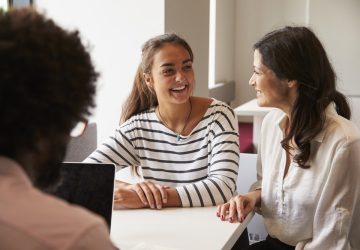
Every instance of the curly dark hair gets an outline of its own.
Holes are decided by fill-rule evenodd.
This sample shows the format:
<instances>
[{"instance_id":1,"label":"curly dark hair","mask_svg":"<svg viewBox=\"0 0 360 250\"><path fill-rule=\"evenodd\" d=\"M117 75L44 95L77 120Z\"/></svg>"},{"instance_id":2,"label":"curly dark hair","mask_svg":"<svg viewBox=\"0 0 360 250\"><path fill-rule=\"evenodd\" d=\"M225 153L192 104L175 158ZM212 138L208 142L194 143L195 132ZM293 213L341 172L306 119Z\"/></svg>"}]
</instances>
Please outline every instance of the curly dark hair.
<instances>
[{"instance_id":1,"label":"curly dark hair","mask_svg":"<svg viewBox=\"0 0 360 250\"><path fill-rule=\"evenodd\" d=\"M254 49L259 51L262 56L262 63L272 70L278 78L282 79L295 80L299 83L298 96L292 111L290 129L288 134L281 143L283 148L288 151L290 150L289 142L293 137L300 152L294 156L294 160L303 168L309 168L308 161L310 157L310 142L324 127L326 118L325 109L330 103L335 102L337 113L347 119L350 119L351 112L345 96L336 89L336 75L329 60L325 50L321 43L314 33L308 27L286 27L271 32L267 34L254 45Z\"/></svg>"},{"instance_id":2,"label":"curly dark hair","mask_svg":"<svg viewBox=\"0 0 360 250\"><path fill-rule=\"evenodd\" d=\"M87 117L94 106L95 83L99 75L95 70L88 52L84 47L77 31L69 32L62 29L52 21L30 9L20 9L7 12L0 12L0 139L0 154L11 157L21 150L28 150L33 148L38 136L46 136L50 138L55 135L69 133L71 129L78 121Z\"/></svg>"}]
</instances>

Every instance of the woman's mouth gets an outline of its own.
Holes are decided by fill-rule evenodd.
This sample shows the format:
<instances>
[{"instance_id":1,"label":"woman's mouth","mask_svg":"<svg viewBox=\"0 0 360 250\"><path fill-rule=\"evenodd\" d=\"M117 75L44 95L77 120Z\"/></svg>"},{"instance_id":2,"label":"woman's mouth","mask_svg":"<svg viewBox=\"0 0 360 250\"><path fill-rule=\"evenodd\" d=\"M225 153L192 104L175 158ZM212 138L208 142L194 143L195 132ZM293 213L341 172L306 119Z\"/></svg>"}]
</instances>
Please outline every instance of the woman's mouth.
<instances>
[{"instance_id":1,"label":"woman's mouth","mask_svg":"<svg viewBox=\"0 0 360 250\"><path fill-rule=\"evenodd\" d=\"M186 89L187 85L182 85L184 86L180 86L173 88L172 88L169 90L176 92L180 92Z\"/></svg>"}]
</instances>

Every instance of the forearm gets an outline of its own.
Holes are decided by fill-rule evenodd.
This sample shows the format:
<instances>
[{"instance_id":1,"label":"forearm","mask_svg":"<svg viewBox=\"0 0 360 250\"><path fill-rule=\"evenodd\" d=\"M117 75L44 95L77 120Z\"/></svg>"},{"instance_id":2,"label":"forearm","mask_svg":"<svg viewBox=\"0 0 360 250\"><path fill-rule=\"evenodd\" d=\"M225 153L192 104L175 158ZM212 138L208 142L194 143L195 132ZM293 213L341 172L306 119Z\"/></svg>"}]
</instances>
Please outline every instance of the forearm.
<instances>
[{"instance_id":1,"label":"forearm","mask_svg":"<svg viewBox=\"0 0 360 250\"><path fill-rule=\"evenodd\" d=\"M166 207L181 207L182 205L182 203L179 195L176 189L174 188L168 188L170 189L166 189L167 195L167 202L163 205Z\"/></svg>"},{"instance_id":2,"label":"forearm","mask_svg":"<svg viewBox=\"0 0 360 250\"><path fill-rule=\"evenodd\" d=\"M254 200L255 198L255 205L256 207L260 207L261 203L261 189L257 189L259 190L255 190L247 193L247 195L251 196Z\"/></svg>"}]
</instances>

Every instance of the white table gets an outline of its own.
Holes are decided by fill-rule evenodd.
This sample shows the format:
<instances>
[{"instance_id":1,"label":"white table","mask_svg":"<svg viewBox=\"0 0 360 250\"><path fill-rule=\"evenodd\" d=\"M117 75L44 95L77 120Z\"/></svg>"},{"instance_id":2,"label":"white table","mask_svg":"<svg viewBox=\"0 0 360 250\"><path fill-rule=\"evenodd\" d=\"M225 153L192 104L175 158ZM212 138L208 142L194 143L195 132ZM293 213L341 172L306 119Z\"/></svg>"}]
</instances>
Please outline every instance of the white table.
<instances>
[{"instance_id":1,"label":"white table","mask_svg":"<svg viewBox=\"0 0 360 250\"><path fill-rule=\"evenodd\" d=\"M162 210L142 209L125 209L113 211L111 231L111 238L117 247L123 250L178 250L205 249L209 250L230 249L235 243L253 216L253 214L249 214L243 223L232 223L221 221L216 215L216 207L204 207L202 208L167 208Z\"/></svg>"},{"instance_id":2,"label":"white table","mask_svg":"<svg viewBox=\"0 0 360 250\"><path fill-rule=\"evenodd\" d=\"M257 150L258 143L260 142L260 138L261 126L264 116L270 111L274 109L275 108L264 107L260 107L258 106L256 98L250 101L243 104L235 108L234 111L237 115L238 117L241 116L252 116L253 118L253 143L256 150Z\"/></svg>"}]
</instances>

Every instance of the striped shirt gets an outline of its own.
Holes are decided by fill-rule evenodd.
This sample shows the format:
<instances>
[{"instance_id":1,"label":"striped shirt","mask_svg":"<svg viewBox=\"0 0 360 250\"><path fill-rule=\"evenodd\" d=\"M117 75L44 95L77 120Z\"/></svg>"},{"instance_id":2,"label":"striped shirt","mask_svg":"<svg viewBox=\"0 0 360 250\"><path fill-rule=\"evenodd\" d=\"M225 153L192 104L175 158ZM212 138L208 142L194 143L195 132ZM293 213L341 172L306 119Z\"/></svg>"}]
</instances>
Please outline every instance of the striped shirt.
<instances>
[{"instance_id":1,"label":"striped shirt","mask_svg":"<svg viewBox=\"0 0 360 250\"><path fill-rule=\"evenodd\" d=\"M177 140L177 134L165 126L158 118L154 108L133 116L117 128L113 135L85 160L89 162L112 162L119 166L125 166L134 165L141 166L144 180L150 180L162 185L175 187L184 207L203 206L210 206L223 203L230 199L236 189L236 181L238 172L239 152L239 143L237 119L232 109L224 103L214 99L201 120L188 136L180 136L180 140Z\"/></svg>"}]
</instances>

